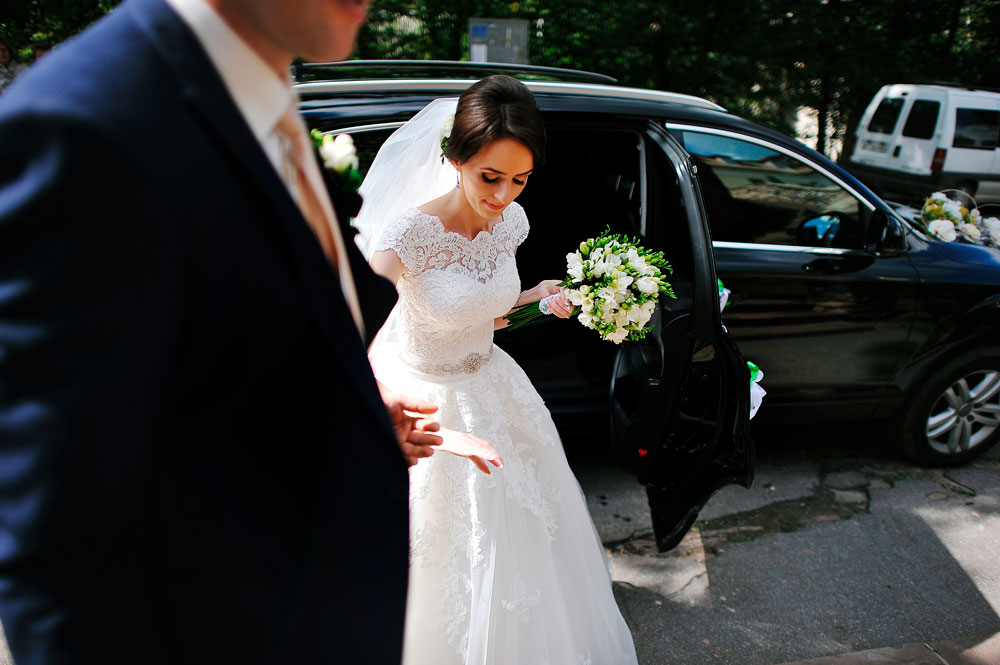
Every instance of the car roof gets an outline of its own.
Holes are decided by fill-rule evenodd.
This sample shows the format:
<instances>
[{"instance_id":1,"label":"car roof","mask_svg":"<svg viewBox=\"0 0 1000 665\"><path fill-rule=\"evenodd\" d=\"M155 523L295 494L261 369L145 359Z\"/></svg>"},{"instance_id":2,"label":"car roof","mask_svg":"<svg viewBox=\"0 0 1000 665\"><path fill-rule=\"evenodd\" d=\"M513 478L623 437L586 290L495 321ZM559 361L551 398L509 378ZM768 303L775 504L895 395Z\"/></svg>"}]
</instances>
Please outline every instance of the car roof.
<instances>
[{"instance_id":1,"label":"car roof","mask_svg":"<svg viewBox=\"0 0 1000 665\"><path fill-rule=\"evenodd\" d=\"M659 119L665 122L686 123L733 129L798 146L802 145L779 132L731 114L714 102L691 95L597 83L525 80L525 85L532 91L541 110L547 113L565 112ZM366 118L365 123L405 121L435 98L456 96L479 79L378 78L380 79L316 80L294 84L300 99L300 110L307 119L321 117Z\"/></svg>"},{"instance_id":2,"label":"car roof","mask_svg":"<svg viewBox=\"0 0 1000 665\"><path fill-rule=\"evenodd\" d=\"M293 69L294 88L300 99L300 111L310 126L347 128L354 119L365 119L357 124L368 127L381 123L389 125L404 122L434 99L458 95L481 78L491 73L503 73L517 77L532 91L541 110L548 114L572 113L643 119L656 119L666 125L688 125L728 130L769 140L831 166L872 200L879 201L863 184L824 156L782 133L729 113L721 106L709 100L691 95L621 86L612 78L599 74L554 68L486 63L435 61L347 61L343 63L308 65Z\"/></svg>"},{"instance_id":3,"label":"car roof","mask_svg":"<svg viewBox=\"0 0 1000 665\"><path fill-rule=\"evenodd\" d=\"M417 94L423 92L438 96L451 94L457 96L480 79L475 78L461 79L419 78L382 78L358 80L317 81L296 83L295 89L302 99L320 95L354 95L370 93L390 95L395 92ZM706 99L686 94L634 88L601 83L534 80L522 81L536 96L546 94L575 96L598 99L618 99L676 104L725 112L725 108Z\"/></svg>"}]
</instances>

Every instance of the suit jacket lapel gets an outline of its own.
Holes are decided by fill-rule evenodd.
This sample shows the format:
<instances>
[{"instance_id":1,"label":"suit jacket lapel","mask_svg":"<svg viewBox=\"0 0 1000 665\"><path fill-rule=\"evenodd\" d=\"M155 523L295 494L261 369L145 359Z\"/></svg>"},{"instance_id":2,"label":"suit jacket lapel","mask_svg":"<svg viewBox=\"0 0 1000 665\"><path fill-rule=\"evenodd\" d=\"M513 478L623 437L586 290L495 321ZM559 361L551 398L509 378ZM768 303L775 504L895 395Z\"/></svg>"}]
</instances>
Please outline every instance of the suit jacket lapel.
<instances>
[{"instance_id":1,"label":"suit jacket lapel","mask_svg":"<svg viewBox=\"0 0 1000 665\"><path fill-rule=\"evenodd\" d=\"M277 226L285 243L300 285L310 305L313 317L344 367L347 380L355 383L377 413L384 414L384 407L375 389L365 351L335 274L311 229L226 90L225 85L194 35L162 0L134 0L125 6L132 10L138 24L156 45L175 72L181 84L181 94L195 113L205 121L208 135L229 155L234 172L244 179L246 189L259 191L271 206L271 215L262 210L261 218Z\"/></svg>"}]
</instances>

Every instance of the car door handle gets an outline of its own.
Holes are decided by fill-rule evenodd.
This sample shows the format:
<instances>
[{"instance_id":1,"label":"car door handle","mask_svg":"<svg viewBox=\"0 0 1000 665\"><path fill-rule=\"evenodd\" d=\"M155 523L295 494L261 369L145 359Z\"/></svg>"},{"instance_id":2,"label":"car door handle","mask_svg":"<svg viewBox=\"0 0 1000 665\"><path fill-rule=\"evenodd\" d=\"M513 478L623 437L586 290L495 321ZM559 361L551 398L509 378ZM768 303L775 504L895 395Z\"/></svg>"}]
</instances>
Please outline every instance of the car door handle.
<instances>
[{"instance_id":1,"label":"car door handle","mask_svg":"<svg viewBox=\"0 0 1000 665\"><path fill-rule=\"evenodd\" d=\"M811 274L825 274L852 273L866 269L874 263L874 257L866 253L860 252L851 252L835 257L822 257L801 266L804 271Z\"/></svg>"},{"instance_id":2,"label":"car door handle","mask_svg":"<svg viewBox=\"0 0 1000 665\"><path fill-rule=\"evenodd\" d=\"M892 156L895 158L895 157L899 157L901 150L901 145L898 145L894 148Z\"/></svg>"},{"instance_id":3,"label":"car door handle","mask_svg":"<svg viewBox=\"0 0 1000 665\"><path fill-rule=\"evenodd\" d=\"M820 258L803 265L802 268L805 272L815 274L828 274L841 272L843 268L843 263L840 259Z\"/></svg>"}]
</instances>

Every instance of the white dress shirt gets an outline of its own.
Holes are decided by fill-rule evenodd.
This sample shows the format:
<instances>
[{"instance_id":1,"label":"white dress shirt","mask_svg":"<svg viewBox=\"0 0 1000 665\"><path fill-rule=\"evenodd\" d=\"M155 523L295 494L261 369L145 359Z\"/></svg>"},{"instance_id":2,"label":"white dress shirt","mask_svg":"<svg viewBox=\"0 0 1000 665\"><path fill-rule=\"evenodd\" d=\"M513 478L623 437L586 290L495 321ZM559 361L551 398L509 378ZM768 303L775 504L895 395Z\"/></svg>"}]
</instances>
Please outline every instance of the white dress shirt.
<instances>
[{"instance_id":1,"label":"white dress shirt","mask_svg":"<svg viewBox=\"0 0 1000 665\"><path fill-rule=\"evenodd\" d=\"M193 32L217 70L233 100L277 172L282 173L281 139L275 129L276 122L293 101L290 90L291 78L279 76L204 0L166 0Z\"/></svg>"}]
</instances>

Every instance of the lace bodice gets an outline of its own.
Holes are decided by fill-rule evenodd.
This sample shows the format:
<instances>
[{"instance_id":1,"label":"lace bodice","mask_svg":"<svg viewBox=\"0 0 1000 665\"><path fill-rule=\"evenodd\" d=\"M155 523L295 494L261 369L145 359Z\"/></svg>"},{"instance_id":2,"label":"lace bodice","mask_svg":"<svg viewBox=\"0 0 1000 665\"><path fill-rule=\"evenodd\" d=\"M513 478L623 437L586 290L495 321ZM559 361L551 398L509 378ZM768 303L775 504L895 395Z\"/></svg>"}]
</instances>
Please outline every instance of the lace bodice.
<instances>
[{"instance_id":1,"label":"lace bodice","mask_svg":"<svg viewBox=\"0 0 1000 665\"><path fill-rule=\"evenodd\" d=\"M514 259L514 251L528 234L528 223L524 211L517 203L511 203L490 232L482 231L472 240L446 230L438 218L415 209L408 210L392 222L374 250L394 249L406 269L397 285L400 296L397 311L402 360L414 369L433 374L452 374L475 371L489 357L492 347L494 319L505 314L514 306L520 291L520 283Z\"/></svg>"}]
</instances>

